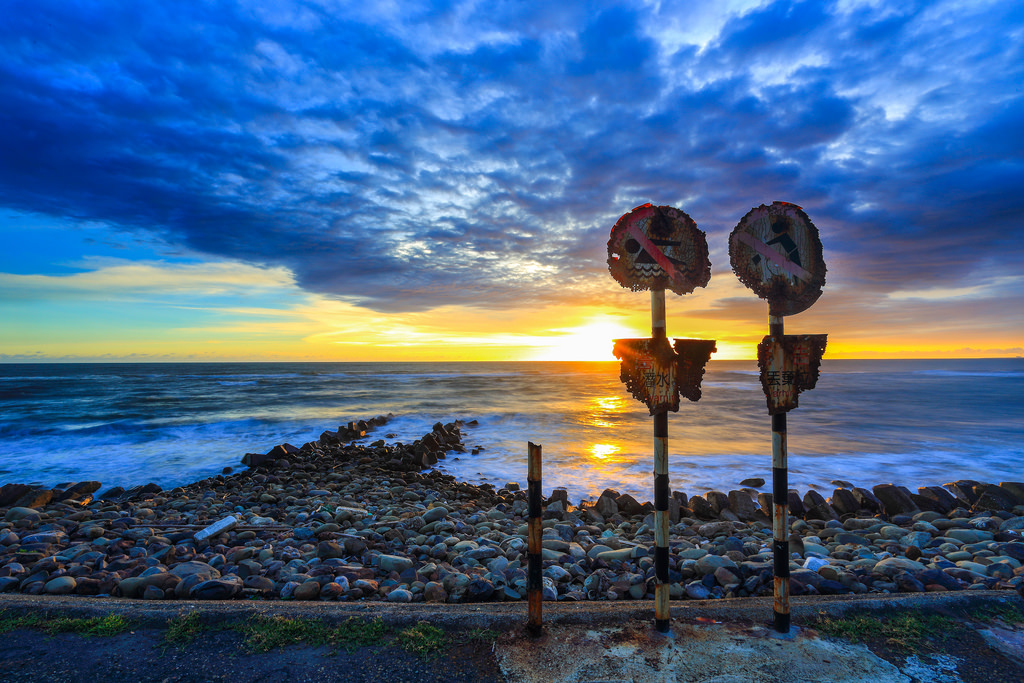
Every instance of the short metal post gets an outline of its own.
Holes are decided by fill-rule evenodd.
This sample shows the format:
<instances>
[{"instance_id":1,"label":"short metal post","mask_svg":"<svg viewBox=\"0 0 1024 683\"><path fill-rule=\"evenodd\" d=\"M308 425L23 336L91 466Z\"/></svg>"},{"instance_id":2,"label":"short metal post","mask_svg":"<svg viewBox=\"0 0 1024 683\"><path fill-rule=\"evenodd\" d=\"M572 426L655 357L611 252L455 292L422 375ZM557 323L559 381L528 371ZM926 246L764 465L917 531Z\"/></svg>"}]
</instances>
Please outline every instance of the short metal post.
<instances>
[{"instance_id":1,"label":"short metal post","mask_svg":"<svg viewBox=\"0 0 1024 683\"><path fill-rule=\"evenodd\" d=\"M534 636L540 635L542 627L542 602L543 598L542 581L542 489L541 446L529 441L528 448L528 560L527 587L529 609L527 630Z\"/></svg>"},{"instance_id":2,"label":"short metal post","mask_svg":"<svg viewBox=\"0 0 1024 683\"><path fill-rule=\"evenodd\" d=\"M655 629L662 633L669 631L670 624L668 563L669 555L669 516L668 509L669 487L668 450L668 428L667 411L662 411L653 415L654 448L655 540ZM663 289L651 290L652 312L652 338L667 339L665 306L665 294Z\"/></svg>"},{"instance_id":3,"label":"short metal post","mask_svg":"<svg viewBox=\"0 0 1024 683\"><path fill-rule=\"evenodd\" d=\"M773 534L774 596L774 630L784 634L790 631L789 581L790 577L789 561L788 486L787 444L787 424L786 413L772 414ZM769 315L769 335L781 340L784 334L784 326L783 317ZM782 367L771 367L770 371L781 372Z\"/></svg>"}]
</instances>

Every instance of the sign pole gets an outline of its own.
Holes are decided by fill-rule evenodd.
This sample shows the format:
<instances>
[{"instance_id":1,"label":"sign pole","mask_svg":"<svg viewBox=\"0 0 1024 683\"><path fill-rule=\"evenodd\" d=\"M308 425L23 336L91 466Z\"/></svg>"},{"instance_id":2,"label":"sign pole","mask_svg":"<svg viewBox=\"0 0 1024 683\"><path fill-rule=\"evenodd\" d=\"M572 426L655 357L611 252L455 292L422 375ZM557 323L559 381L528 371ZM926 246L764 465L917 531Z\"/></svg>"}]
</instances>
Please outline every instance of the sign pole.
<instances>
[{"instance_id":1,"label":"sign pole","mask_svg":"<svg viewBox=\"0 0 1024 683\"><path fill-rule=\"evenodd\" d=\"M787 413L781 412L772 416L773 542L774 586L774 627L777 633L787 634L790 629L789 583L790 575L789 563L788 486L787 442ZM769 336L781 341L784 335L784 316L769 316ZM782 373L782 367L775 367L781 357L774 357L770 371L778 373Z\"/></svg>"},{"instance_id":2,"label":"sign pole","mask_svg":"<svg viewBox=\"0 0 1024 683\"><path fill-rule=\"evenodd\" d=\"M655 531L655 629L662 633L668 632L670 623L668 567L669 551L668 535L669 525L668 500L669 496L668 451L668 410L662 410L653 414L654 458ZM665 296L664 289L651 289L652 313L652 338L657 339L667 339Z\"/></svg>"},{"instance_id":3,"label":"sign pole","mask_svg":"<svg viewBox=\"0 0 1024 683\"><path fill-rule=\"evenodd\" d=\"M528 632L535 637L540 635L543 623L542 616L542 510L542 447L528 441L528 565L527 582L528 604Z\"/></svg>"},{"instance_id":4,"label":"sign pole","mask_svg":"<svg viewBox=\"0 0 1024 683\"><path fill-rule=\"evenodd\" d=\"M690 293L697 287L705 287L710 279L710 263L705 235L685 212L673 207L644 204L623 215L612 229L608 244L608 262L610 273L619 284L634 291L650 290L651 296L652 338L614 340L613 354L621 360L620 377L634 397L646 405L653 419L654 452L655 606L655 629L666 634L670 630L668 412L678 411L680 395L696 402L700 397L700 385L705 365L716 348L713 340L677 339L670 343L666 328L666 288L681 296Z\"/></svg>"},{"instance_id":5,"label":"sign pole","mask_svg":"<svg viewBox=\"0 0 1024 683\"><path fill-rule=\"evenodd\" d=\"M772 420L772 478L774 601L774 630L782 635L790 632L790 560L788 510L787 412L798 407L798 394L815 387L828 335L785 335L784 316L797 314L809 308L820 297L825 281L826 268L818 231L801 207L787 202L776 201L770 206L763 205L753 208L743 217L730 236L730 260L734 271L741 282L769 304L769 333L758 346L758 362L761 384L766 396L768 410Z\"/></svg>"}]
</instances>

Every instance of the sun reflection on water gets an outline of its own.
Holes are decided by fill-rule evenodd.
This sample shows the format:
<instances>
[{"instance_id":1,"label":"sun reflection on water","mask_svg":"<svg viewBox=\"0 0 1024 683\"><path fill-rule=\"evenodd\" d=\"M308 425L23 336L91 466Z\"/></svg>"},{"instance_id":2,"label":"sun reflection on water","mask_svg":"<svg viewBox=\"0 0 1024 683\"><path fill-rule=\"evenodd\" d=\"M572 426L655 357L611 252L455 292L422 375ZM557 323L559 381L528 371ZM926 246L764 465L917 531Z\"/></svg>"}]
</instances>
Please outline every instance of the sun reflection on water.
<instances>
[{"instance_id":1,"label":"sun reflection on water","mask_svg":"<svg viewBox=\"0 0 1024 683\"><path fill-rule=\"evenodd\" d=\"M590 447L590 452L593 457L602 460L606 460L616 453L620 451L620 447L613 444L595 444Z\"/></svg>"},{"instance_id":2,"label":"sun reflection on water","mask_svg":"<svg viewBox=\"0 0 1024 683\"><path fill-rule=\"evenodd\" d=\"M607 396L605 397L598 397L591 400L590 410L588 411L586 423L592 426L599 427L614 427L617 423L611 419L623 410L628 403L622 398L617 396Z\"/></svg>"}]
</instances>

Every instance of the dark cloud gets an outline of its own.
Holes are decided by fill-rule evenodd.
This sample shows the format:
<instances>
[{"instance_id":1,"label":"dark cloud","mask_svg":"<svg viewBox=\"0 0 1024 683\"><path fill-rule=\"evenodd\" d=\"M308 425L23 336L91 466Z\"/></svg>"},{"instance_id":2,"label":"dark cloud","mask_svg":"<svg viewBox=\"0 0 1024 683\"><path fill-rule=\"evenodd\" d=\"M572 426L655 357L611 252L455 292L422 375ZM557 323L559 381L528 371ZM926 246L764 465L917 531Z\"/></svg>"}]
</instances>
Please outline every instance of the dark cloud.
<instances>
[{"instance_id":1,"label":"dark cloud","mask_svg":"<svg viewBox=\"0 0 1024 683\"><path fill-rule=\"evenodd\" d=\"M618 215L644 201L681 205L709 235L713 257L721 260L728 231L751 206L780 199L801 203L821 229L832 283L880 293L964 284L1016 272L1024 254L1016 218L1024 211L1024 99L1020 91L1024 67L1019 40L1024 10L1010 2L979 8L942 3L842 10L819 3L776 2L722 21L706 45L674 40L661 29L686 21L685 12L628 4L594 9L515 3L410 5L389 16L304 3L251 10L220 4L38 2L16 4L0 33L0 206L52 215L108 222L126 231L146 231L210 255L291 268L302 287L392 312L459 303L501 308L595 295L589 280L604 277L604 240ZM715 277L731 276L718 261Z\"/></svg>"}]
</instances>

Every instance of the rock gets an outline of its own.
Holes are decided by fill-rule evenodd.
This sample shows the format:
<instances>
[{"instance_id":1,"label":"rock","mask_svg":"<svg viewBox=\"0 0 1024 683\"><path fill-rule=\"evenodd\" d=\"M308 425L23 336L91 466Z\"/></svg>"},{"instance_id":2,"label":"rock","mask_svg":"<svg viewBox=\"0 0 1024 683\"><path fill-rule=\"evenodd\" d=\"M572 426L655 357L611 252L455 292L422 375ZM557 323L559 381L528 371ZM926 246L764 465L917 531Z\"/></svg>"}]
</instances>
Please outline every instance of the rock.
<instances>
[{"instance_id":1,"label":"rock","mask_svg":"<svg viewBox=\"0 0 1024 683\"><path fill-rule=\"evenodd\" d=\"M704 497L710 506L712 513L715 517L720 517L725 510L731 509L728 495L720 491L712 490L704 494Z\"/></svg>"},{"instance_id":2,"label":"rock","mask_svg":"<svg viewBox=\"0 0 1024 683\"><path fill-rule=\"evenodd\" d=\"M829 566L828 560L820 557L809 557L804 561L803 567L811 571L818 572L821 568Z\"/></svg>"},{"instance_id":3,"label":"rock","mask_svg":"<svg viewBox=\"0 0 1024 683\"><path fill-rule=\"evenodd\" d=\"M188 594L190 598L198 600L224 600L229 599L240 593L243 585L240 580L217 579L210 579L198 583L189 590Z\"/></svg>"},{"instance_id":4,"label":"rock","mask_svg":"<svg viewBox=\"0 0 1024 683\"><path fill-rule=\"evenodd\" d=\"M447 592L441 583L432 581L427 583L424 588L424 600L427 602L438 603L442 603L446 601L448 597Z\"/></svg>"},{"instance_id":5,"label":"rock","mask_svg":"<svg viewBox=\"0 0 1024 683\"><path fill-rule=\"evenodd\" d=\"M729 507L741 521L748 522L755 520L758 515L758 511L751 498L745 491L729 491L728 498Z\"/></svg>"},{"instance_id":6,"label":"rock","mask_svg":"<svg viewBox=\"0 0 1024 683\"><path fill-rule=\"evenodd\" d=\"M891 518L900 514L913 514L921 511L910 498L910 492L904 487L891 484L881 484L873 487L872 491L881 503L883 512Z\"/></svg>"},{"instance_id":7,"label":"rock","mask_svg":"<svg viewBox=\"0 0 1024 683\"><path fill-rule=\"evenodd\" d=\"M713 574L717 583L724 588L728 589L737 586L741 581L741 579L733 569L725 566L721 566L714 570Z\"/></svg>"},{"instance_id":8,"label":"rock","mask_svg":"<svg viewBox=\"0 0 1024 683\"><path fill-rule=\"evenodd\" d=\"M1024 516L1019 516L1015 517L1012 517L1001 522L999 528L1000 531L1020 530L1024 530Z\"/></svg>"},{"instance_id":9,"label":"rock","mask_svg":"<svg viewBox=\"0 0 1024 683\"><path fill-rule=\"evenodd\" d=\"M739 485L746 487L758 488L765 485L765 480L762 478L748 478L741 481Z\"/></svg>"},{"instance_id":10,"label":"rock","mask_svg":"<svg viewBox=\"0 0 1024 683\"><path fill-rule=\"evenodd\" d=\"M77 584L75 578L68 576L62 576L53 579L45 583L44 590L47 594L64 595L74 592Z\"/></svg>"},{"instance_id":11,"label":"rock","mask_svg":"<svg viewBox=\"0 0 1024 683\"><path fill-rule=\"evenodd\" d=\"M1024 482L1000 482L999 487L1007 494L1012 496L1017 501L1016 505L1024 505Z\"/></svg>"},{"instance_id":12,"label":"rock","mask_svg":"<svg viewBox=\"0 0 1024 683\"><path fill-rule=\"evenodd\" d=\"M468 602L478 602L490 600L494 593L494 585L489 581L481 579L477 579L469 582L466 586L464 600Z\"/></svg>"},{"instance_id":13,"label":"rock","mask_svg":"<svg viewBox=\"0 0 1024 683\"><path fill-rule=\"evenodd\" d=\"M689 507L696 518L706 520L714 519L716 516L709 503L705 498L698 496L692 496L689 501Z\"/></svg>"},{"instance_id":14,"label":"rock","mask_svg":"<svg viewBox=\"0 0 1024 683\"><path fill-rule=\"evenodd\" d=\"M860 509L866 510L872 513L882 512L882 502L870 491L860 487L855 487L851 490L856 499Z\"/></svg>"},{"instance_id":15,"label":"rock","mask_svg":"<svg viewBox=\"0 0 1024 683\"><path fill-rule=\"evenodd\" d=\"M252 575L244 578L242 587L254 590L265 595L269 595L273 593L274 589L274 582L270 579L264 576L256 575Z\"/></svg>"},{"instance_id":16,"label":"rock","mask_svg":"<svg viewBox=\"0 0 1024 683\"><path fill-rule=\"evenodd\" d=\"M411 603L414 595L408 590L399 588L391 591L387 597L387 602L402 603Z\"/></svg>"},{"instance_id":17,"label":"rock","mask_svg":"<svg viewBox=\"0 0 1024 683\"><path fill-rule=\"evenodd\" d=\"M823 502L823 503L807 508L805 514L805 518L809 520L816 520L829 521L838 519L838 515L828 503Z\"/></svg>"},{"instance_id":18,"label":"rock","mask_svg":"<svg viewBox=\"0 0 1024 683\"><path fill-rule=\"evenodd\" d=\"M619 509L618 505L613 497L609 495L601 495L595 503L595 510L601 515L606 518L618 513Z\"/></svg>"},{"instance_id":19,"label":"rock","mask_svg":"<svg viewBox=\"0 0 1024 683\"><path fill-rule=\"evenodd\" d=\"M145 600L161 600L165 598L165 592L163 589L150 585L151 586L146 586L141 597Z\"/></svg>"},{"instance_id":20,"label":"rock","mask_svg":"<svg viewBox=\"0 0 1024 683\"><path fill-rule=\"evenodd\" d=\"M0 507L5 507L10 506L35 488L28 485L16 483L9 483L0 487Z\"/></svg>"},{"instance_id":21,"label":"rock","mask_svg":"<svg viewBox=\"0 0 1024 683\"><path fill-rule=\"evenodd\" d=\"M976 487L981 486L981 482L973 480L957 480L959 481L944 484L943 487L952 493L960 501L970 507L976 502L979 494L974 491Z\"/></svg>"},{"instance_id":22,"label":"rock","mask_svg":"<svg viewBox=\"0 0 1024 683\"><path fill-rule=\"evenodd\" d=\"M220 578L221 574L218 570L206 563L199 561L185 561L177 564L170 568L169 573L183 580L187 578L195 576L205 580L209 579Z\"/></svg>"},{"instance_id":23,"label":"rock","mask_svg":"<svg viewBox=\"0 0 1024 683\"><path fill-rule=\"evenodd\" d=\"M789 514L796 517L802 517L806 514L806 509L803 504L798 491L794 489L789 489L787 492L787 505Z\"/></svg>"},{"instance_id":24,"label":"rock","mask_svg":"<svg viewBox=\"0 0 1024 683\"><path fill-rule=\"evenodd\" d=\"M710 599L710 590L699 581L695 581L686 585L684 589L686 596L692 599L699 600Z\"/></svg>"},{"instance_id":25,"label":"rock","mask_svg":"<svg viewBox=\"0 0 1024 683\"><path fill-rule=\"evenodd\" d=\"M303 582L294 589L292 596L295 600L306 601L319 599L321 590L321 586L319 582L314 579L310 579Z\"/></svg>"},{"instance_id":26,"label":"rock","mask_svg":"<svg viewBox=\"0 0 1024 683\"><path fill-rule=\"evenodd\" d=\"M836 513L840 515L855 514L860 508L860 504L852 491L846 488L836 488L828 502Z\"/></svg>"},{"instance_id":27,"label":"rock","mask_svg":"<svg viewBox=\"0 0 1024 683\"><path fill-rule=\"evenodd\" d=\"M932 509L944 515L954 509L957 505L956 498L945 489L937 486L926 486L918 488L918 493L921 498L925 498L930 500Z\"/></svg>"},{"instance_id":28,"label":"rock","mask_svg":"<svg viewBox=\"0 0 1024 683\"><path fill-rule=\"evenodd\" d=\"M925 571L926 567L918 562L904 558L896 557L890 557L877 562L872 571L888 577L893 577L902 572L919 573Z\"/></svg>"},{"instance_id":29,"label":"rock","mask_svg":"<svg viewBox=\"0 0 1024 683\"><path fill-rule=\"evenodd\" d=\"M596 557L596 559L609 563L615 561L625 561L631 559L633 548L631 547L625 547L617 550L610 550L599 553Z\"/></svg>"},{"instance_id":30,"label":"rock","mask_svg":"<svg viewBox=\"0 0 1024 683\"><path fill-rule=\"evenodd\" d=\"M93 493L101 487L101 483L97 481L82 481L74 484L63 490L56 498L61 501L75 499L80 499Z\"/></svg>"},{"instance_id":31,"label":"rock","mask_svg":"<svg viewBox=\"0 0 1024 683\"><path fill-rule=\"evenodd\" d=\"M42 507L50 503L54 498L55 495L53 490L42 488L38 488L29 491L26 493L14 503L14 507L33 508L37 508Z\"/></svg>"},{"instance_id":32,"label":"rock","mask_svg":"<svg viewBox=\"0 0 1024 683\"><path fill-rule=\"evenodd\" d=\"M317 556L322 560L336 558L342 558L346 556L345 550L337 543L333 541L326 540L320 542L317 546Z\"/></svg>"},{"instance_id":33,"label":"rock","mask_svg":"<svg viewBox=\"0 0 1024 683\"><path fill-rule=\"evenodd\" d=\"M623 515L630 516L642 514L642 505L634 498L628 494L623 494L615 499L618 509Z\"/></svg>"},{"instance_id":34,"label":"rock","mask_svg":"<svg viewBox=\"0 0 1024 683\"><path fill-rule=\"evenodd\" d=\"M236 517L229 515L208 526L194 534L194 538L196 542L200 542L230 531L238 525L239 521Z\"/></svg>"},{"instance_id":35,"label":"rock","mask_svg":"<svg viewBox=\"0 0 1024 683\"><path fill-rule=\"evenodd\" d=\"M720 521L718 522L712 522L698 526L698 534L705 538L711 539L717 536L725 534L725 535L732 534L735 528L734 523L726 521Z\"/></svg>"},{"instance_id":36,"label":"rock","mask_svg":"<svg viewBox=\"0 0 1024 683\"><path fill-rule=\"evenodd\" d=\"M114 486L103 493L99 497L100 500L112 500L117 499L122 496L125 492L125 488L118 486Z\"/></svg>"},{"instance_id":37,"label":"rock","mask_svg":"<svg viewBox=\"0 0 1024 683\"><path fill-rule=\"evenodd\" d=\"M900 537L900 544L904 546L913 547L919 549L926 547L930 542L932 538L932 534L922 531L915 531Z\"/></svg>"},{"instance_id":38,"label":"rock","mask_svg":"<svg viewBox=\"0 0 1024 683\"><path fill-rule=\"evenodd\" d=\"M413 561L409 558L393 555L379 555L380 569L385 572L401 572L413 566Z\"/></svg>"},{"instance_id":39,"label":"rock","mask_svg":"<svg viewBox=\"0 0 1024 683\"><path fill-rule=\"evenodd\" d=\"M999 548L1000 553L1024 563L1024 542L1010 542L1003 545Z\"/></svg>"},{"instance_id":40,"label":"rock","mask_svg":"<svg viewBox=\"0 0 1024 683\"><path fill-rule=\"evenodd\" d=\"M709 554L697 559L695 563L695 569L702 574L713 574L715 570L721 567L729 567L733 568L737 567L736 563L731 559L725 556L718 556Z\"/></svg>"},{"instance_id":41,"label":"rock","mask_svg":"<svg viewBox=\"0 0 1024 683\"><path fill-rule=\"evenodd\" d=\"M444 519L448 516L449 511L446 507L438 506L429 509L422 514L422 517L425 523L430 523Z\"/></svg>"},{"instance_id":42,"label":"rock","mask_svg":"<svg viewBox=\"0 0 1024 683\"><path fill-rule=\"evenodd\" d=\"M993 536L992 532L975 529L961 529L953 528L943 531L946 537L955 539L965 544L978 543L984 541L992 540Z\"/></svg>"},{"instance_id":43,"label":"rock","mask_svg":"<svg viewBox=\"0 0 1024 683\"><path fill-rule=\"evenodd\" d=\"M995 511L1012 510L1017 503L1016 497L1006 490L996 485L989 484L974 489L981 492L972 507L972 511Z\"/></svg>"}]
</instances>

